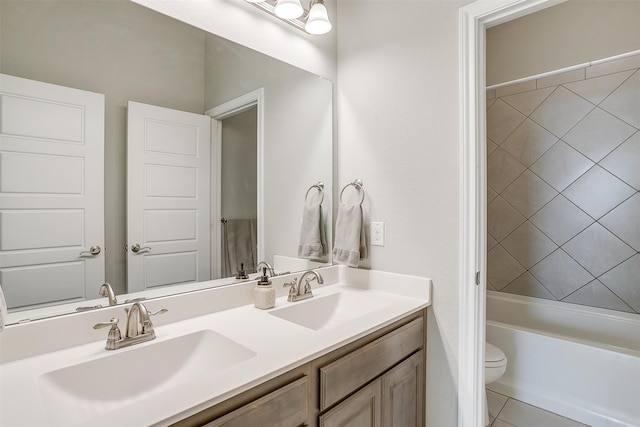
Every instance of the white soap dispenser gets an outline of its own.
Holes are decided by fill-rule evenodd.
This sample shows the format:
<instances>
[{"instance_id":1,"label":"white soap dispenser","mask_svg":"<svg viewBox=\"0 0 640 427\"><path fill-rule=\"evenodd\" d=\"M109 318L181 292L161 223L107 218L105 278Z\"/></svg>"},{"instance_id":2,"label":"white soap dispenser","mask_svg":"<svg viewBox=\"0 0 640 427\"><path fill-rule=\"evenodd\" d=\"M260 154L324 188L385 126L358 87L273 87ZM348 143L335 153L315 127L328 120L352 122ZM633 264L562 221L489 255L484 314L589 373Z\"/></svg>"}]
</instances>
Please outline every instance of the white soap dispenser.
<instances>
[{"instance_id":1,"label":"white soap dispenser","mask_svg":"<svg viewBox=\"0 0 640 427\"><path fill-rule=\"evenodd\" d=\"M253 291L254 297L254 304L256 308L263 309L267 309L275 307L275 290L272 285L266 273L267 269L263 267L263 274Z\"/></svg>"}]
</instances>

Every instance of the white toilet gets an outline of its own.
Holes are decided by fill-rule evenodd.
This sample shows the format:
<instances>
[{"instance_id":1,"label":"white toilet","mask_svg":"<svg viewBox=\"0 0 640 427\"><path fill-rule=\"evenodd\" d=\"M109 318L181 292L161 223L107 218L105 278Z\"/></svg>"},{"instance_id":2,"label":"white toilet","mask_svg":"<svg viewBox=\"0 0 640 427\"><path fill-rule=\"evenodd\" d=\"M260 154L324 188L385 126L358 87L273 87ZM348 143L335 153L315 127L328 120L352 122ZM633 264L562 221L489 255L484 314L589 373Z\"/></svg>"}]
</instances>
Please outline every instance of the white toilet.
<instances>
[{"instance_id":1,"label":"white toilet","mask_svg":"<svg viewBox=\"0 0 640 427\"><path fill-rule=\"evenodd\" d=\"M499 379L503 375L506 370L507 362L507 358L501 349L489 343L485 343L485 385L493 382ZM485 391L485 426L489 425L489 421L488 405Z\"/></svg>"}]
</instances>

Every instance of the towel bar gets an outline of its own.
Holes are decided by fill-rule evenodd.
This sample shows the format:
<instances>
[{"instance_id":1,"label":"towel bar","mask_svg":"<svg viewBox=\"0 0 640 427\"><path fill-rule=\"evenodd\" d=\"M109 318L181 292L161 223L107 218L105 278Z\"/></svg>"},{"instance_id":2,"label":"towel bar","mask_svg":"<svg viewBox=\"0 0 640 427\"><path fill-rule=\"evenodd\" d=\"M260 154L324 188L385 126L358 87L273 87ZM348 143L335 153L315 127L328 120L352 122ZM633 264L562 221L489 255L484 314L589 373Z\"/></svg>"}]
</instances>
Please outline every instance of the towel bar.
<instances>
[{"instance_id":1,"label":"towel bar","mask_svg":"<svg viewBox=\"0 0 640 427\"><path fill-rule=\"evenodd\" d=\"M324 185L321 181L309 187L305 195L305 204L310 191L315 188L321 193L321 199L319 203L321 205L324 199Z\"/></svg>"},{"instance_id":2,"label":"towel bar","mask_svg":"<svg viewBox=\"0 0 640 427\"><path fill-rule=\"evenodd\" d=\"M359 204L362 205L363 201L364 201L365 195L363 188L363 182L359 179L355 179L355 180L349 183L342 188L339 199L342 204L343 202L342 197L344 192L349 186L353 186L355 188L359 191L361 191L361 199Z\"/></svg>"}]
</instances>

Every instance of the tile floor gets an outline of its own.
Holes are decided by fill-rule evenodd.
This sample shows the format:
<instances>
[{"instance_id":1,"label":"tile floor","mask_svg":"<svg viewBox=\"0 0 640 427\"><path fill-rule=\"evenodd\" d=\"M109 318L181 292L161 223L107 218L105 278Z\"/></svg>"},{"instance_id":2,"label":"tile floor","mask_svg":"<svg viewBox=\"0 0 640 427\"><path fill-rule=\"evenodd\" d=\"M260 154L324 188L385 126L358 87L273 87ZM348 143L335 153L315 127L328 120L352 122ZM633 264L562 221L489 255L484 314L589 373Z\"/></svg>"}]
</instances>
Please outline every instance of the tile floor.
<instances>
[{"instance_id":1,"label":"tile floor","mask_svg":"<svg viewBox=\"0 0 640 427\"><path fill-rule=\"evenodd\" d=\"M585 424L580 423L522 402L501 394L487 390L487 394L490 422L490 427L585 427Z\"/></svg>"}]
</instances>

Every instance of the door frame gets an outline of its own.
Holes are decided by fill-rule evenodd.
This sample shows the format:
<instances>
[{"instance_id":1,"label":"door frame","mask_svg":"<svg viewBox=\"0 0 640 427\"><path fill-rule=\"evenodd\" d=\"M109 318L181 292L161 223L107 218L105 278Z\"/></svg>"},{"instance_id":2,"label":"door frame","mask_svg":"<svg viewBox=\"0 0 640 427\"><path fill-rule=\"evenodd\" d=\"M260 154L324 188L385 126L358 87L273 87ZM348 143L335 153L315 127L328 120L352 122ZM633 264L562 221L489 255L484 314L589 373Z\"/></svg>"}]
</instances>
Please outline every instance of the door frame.
<instances>
[{"instance_id":1,"label":"door frame","mask_svg":"<svg viewBox=\"0 0 640 427\"><path fill-rule=\"evenodd\" d=\"M222 272L221 258L222 252L221 211L221 175L222 121L227 118L256 106L257 110L257 210L257 260L265 260L265 225L264 183L265 169L264 157L265 153L264 136L264 116L265 112L264 93L264 88L260 88L205 111L205 114L211 117L211 136L212 140L211 161L212 168L211 179L212 192L215 191L211 198L211 243L212 271L213 277L220 277Z\"/></svg>"},{"instance_id":2,"label":"door frame","mask_svg":"<svg viewBox=\"0 0 640 427\"><path fill-rule=\"evenodd\" d=\"M461 127L460 147L461 159L461 215L462 231L460 239L460 275L459 279L460 307L459 311L458 426L464 427L484 426L484 358L486 311L486 89L486 29L558 4L566 0L479 0L460 9L459 18L459 79L459 115Z\"/></svg>"}]
</instances>

